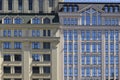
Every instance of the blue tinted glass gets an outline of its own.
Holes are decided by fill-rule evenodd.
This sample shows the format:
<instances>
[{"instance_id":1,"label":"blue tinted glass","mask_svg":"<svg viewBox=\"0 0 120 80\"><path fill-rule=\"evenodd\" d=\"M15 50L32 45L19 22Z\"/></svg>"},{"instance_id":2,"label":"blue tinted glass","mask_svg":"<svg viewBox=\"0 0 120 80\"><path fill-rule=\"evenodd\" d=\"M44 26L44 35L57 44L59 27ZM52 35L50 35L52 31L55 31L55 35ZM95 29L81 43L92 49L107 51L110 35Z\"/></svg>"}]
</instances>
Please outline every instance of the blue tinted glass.
<instances>
[{"instance_id":1,"label":"blue tinted glass","mask_svg":"<svg viewBox=\"0 0 120 80\"><path fill-rule=\"evenodd\" d=\"M36 17L32 19L32 24L40 24L40 19Z\"/></svg>"},{"instance_id":2,"label":"blue tinted glass","mask_svg":"<svg viewBox=\"0 0 120 80\"><path fill-rule=\"evenodd\" d=\"M14 23L17 24L22 24L22 22L23 22L21 18L15 18Z\"/></svg>"},{"instance_id":3,"label":"blue tinted glass","mask_svg":"<svg viewBox=\"0 0 120 80\"><path fill-rule=\"evenodd\" d=\"M12 24L12 19L8 17L4 18L4 24Z\"/></svg>"}]
</instances>

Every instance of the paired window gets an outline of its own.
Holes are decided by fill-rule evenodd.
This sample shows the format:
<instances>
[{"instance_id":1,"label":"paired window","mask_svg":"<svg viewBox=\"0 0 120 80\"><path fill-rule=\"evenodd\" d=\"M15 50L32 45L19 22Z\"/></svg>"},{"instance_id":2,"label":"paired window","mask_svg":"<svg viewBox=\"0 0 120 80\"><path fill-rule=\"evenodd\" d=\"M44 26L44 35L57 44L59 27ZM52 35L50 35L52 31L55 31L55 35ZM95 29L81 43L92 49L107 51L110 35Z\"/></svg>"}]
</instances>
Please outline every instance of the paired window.
<instances>
[{"instance_id":1,"label":"paired window","mask_svg":"<svg viewBox=\"0 0 120 80\"><path fill-rule=\"evenodd\" d=\"M22 24L23 22L24 21L20 18L18 17L14 19L14 24Z\"/></svg>"},{"instance_id":2,"label":"paired window","mask_svg":"<svg viewBox=\"0 0 120 80\"><path fill-rule=\"evenodd\" d=\"M35 18L32 19L32 24L40 24L41 23L40 18L35 17Z\"/></svg>"},{"instance_id":3,"label":"paired window","mask_svg":"<svg viewBox=\"0 0 120 80\"><path fill-rule=\"evenodd\" d=\"M32 30L32 37L40 37L40 30Z\"/></svg>"},{"instance_id":4,"label":"paired window","mask_svg":"<svg viewBox=\"0 0 120 80\"><path fill-rule=\"evenodd\" d=\"M104 10L106 13L110 12L111 13L115 13L119 12L119 7L117 6L106 6L105 5Z\"/></svg>"},{"instance_id":5,"label":"paired window","mask_svg":"<svg viewBox=\"0 0 120 80\"><path fill-rule=\"evenodd\" d=\"M20 42L14 42L14 48L17 49L21 49L22 47L22 43Z\"/></svg>"},{"instance_id":6,"label":"paired window","mask_svg":"<svg viewBox=\"0 0 120 80\"><path fill-rule=\"evenodd\" d=\"M39 54L32 54L32 60L35 61L40 61L40 59L41 55Z\"/></svg>"},{"instance_id":7,"label":"paired window","mask_svg":"<svg viewBox=\"0 0 120 80\"><path fill-rule=\"evenodd\" d=\"M78 10L78 6L76 5L72 6L74 5L66 6L68 5L64 5L63 10L65 12L77 12Z\"/></svg>"},{"instance_id":8,"label":"paired window","mask_svg":"<svg viewBox=\"0 0 120 80\"><path fill-rule=\"evenodd\" d=\"M40 43L38 42L32 42L32 49L40 49Z\"/></svg>"},{"instance_id":9,"label":"paired window","mask_svg":"<svg viewBox=\"0 0 120 80\"><path fill-rule=\"evenodd\" d=\"M43 36L51 36L51 30L43 30Z\"/></svg>"},{"instance_id":10,"label":"paired window","mask_svg":"<svg viewBox=\"0 0 120 80\"><path fill-rule=\"evenodd\" d=\"M3 48L6 49L10 49L11 47L11 43L9 42L4 42L3 44Z\"/></svg>"}]
</instances>

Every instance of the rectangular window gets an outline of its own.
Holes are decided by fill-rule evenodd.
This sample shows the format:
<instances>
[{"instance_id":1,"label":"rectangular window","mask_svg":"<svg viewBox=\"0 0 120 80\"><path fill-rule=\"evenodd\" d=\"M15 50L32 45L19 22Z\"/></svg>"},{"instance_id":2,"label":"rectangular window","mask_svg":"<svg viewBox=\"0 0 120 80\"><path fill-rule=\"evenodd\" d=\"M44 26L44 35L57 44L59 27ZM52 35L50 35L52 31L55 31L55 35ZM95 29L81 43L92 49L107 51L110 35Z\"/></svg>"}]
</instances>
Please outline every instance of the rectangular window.
<instances>
[{"instance_id":1,"label":"rectangular window","mask_svg":"<svg viewBox=\"0 0 120 80\"><path fill-rule=\"evenodd\" d=\"M86 25L90 25L90 14L88 12L86 15Z\"/></svg>"},{"instance_id":2,"label":"rectangular window","mask_svg":"<svg viewBox=\"0 0 120 80\"><path fill-rule=\"evenodd\" d=\"M101 53L102 51L102 46L100 41L98 44L98 53Z\"/></svg>"},{"instance_id":3,"label":"rectangular window","mask_svg":"<svg viewBox=\"0 0 120 80\"><path fill-rule=\"evenodd\" d=\"M15 54L14 56L14 60L17 61L22 61L22 57L21 54Z\"/></svg>"},{"instance_id":4,"label":"rectangular window","mask_svg":"<svg viewBox=\"0 0 120 80\"><path fill-rule=\"evenodd\" d=\"M32 54L32 60L35 61L40 61L40 56L42 55L38 54Z\"/></svg>"},{"instance_id":5,"label":"rectangular window","mask_svg":"<svg viewBox=\"0 0 120 80\"><path fill-rule=\"evenodd\" d=\"M64 30L64 41L68 40L67 39L67 30Z\"/></svg>"},{"instance_id":6,"label":"rectangular window","mask_svg":"<svg viewBox=\"0 0 120 80\"><path fill-rule=\"evenodd\" d=\"M96 40L97 38L97 33L94 29L94 31L92 31L92 40Z\"/></svg>"},{"instance_id":7,"label":"rectangular window","mask_svg":"<svg viewBox=\"0 0 120 80\"><path fill-rule=\"evenodd\" d=\"M4 54L4 61L11 61L11 55L9 54Z\"/></svg>"},{"instance_id":8,"label":"rectangular window","mask_svg":"<svg viewBox=\"0 0 120 80\"><path fill-rule=\"evenodd\" d=\"M22 35L22 30L14 30L14 37L21 37Z\"/></svg>"},{"instance_id":9,"label":"rectangular window","mask_svg":"<svg viewBox=\"0 0 120 80\"><path fill-rule=\"evenodd\" d=\"M94 54L94 56L92 56L92 64L95 64L93 65L97 64L97 58Z\"/></svg>"},{"instance_id":10,"label":"rectangular window","mask_svg":"<svg viewBox=\"0 0 120 80\"><path fill-rule=\"evenodd\" d=\"M29 10L32 10L33 8L33 0L29 0Z\"/></svg>"},{"instance_id":11,"label":"rectangular window","mask_svg":"<svg viewBox=\"0 0 120 80\"><path fill-rule=\"evenodd\" d=\"M32 67L32 72L36 74L37 73L39 73L39 67Z\"/></svg>"},{"instance_id":12,"label":"rectangular window","mask_svg":"<svg viewBox=\"0 0 120 80\"><path fill-rule=\"evenodd\" d=\"M64 42L64 53L67 53L67 42Z\"/></svg>"},{"instance_id":13,"label":"rectangular window","mask_svg":"<svg viewBox=\"0 0 120 80\"><path fill-rule=\"evenodd\" d=\"M32 42L32 49L39 49L40 47L40 43L38 42Z\"/></svg>"},{"instance_id":14,"label":"rectangular window","mask_svg":"<svg viewBox=\"0 0 120 80\"><path fill-rule=\"evenodd\" d=\"M3 33L3 37L11 37L11 30L4 30Z\"/></svg>"},{"instance_id":15,"label":"rectangular window","mask_svg":"<svg viewBox=\"0 0 120 80\"><path fill-rule=\"evenodd\" d=\"M15 73L22 73L22 67L20 66L16 66L14 67Z\"/></svg>"},{"instance_id":16,"label":"rectangular window","mask_svg":"<svg viewBox=\"0 0 120 80\"><path fill-rule=\"evenodd\" d=\"M98 64L100 65L102 62L100 54L97 58L98 58Z\"/></svg>"},{"instance_id":17,"label":"rectangular window","mask_svg":"<svg viewBox=\"0 0 120 80\"><path fill-rule=\"evenodd\" d=\"M82 42L82 50L81 48L83 54L85 51L85 43Z\"/></svg>"},{"instance_id":18,"label":"rectangular window","mask_svg":"<svg viewBox=\"0 0 120 80\"><path fill-rule=\"evenodd\" d=\"M73 64L73 58L72 54L69 54L69 64Z\"/></svg>"},{"instance_id":19,"label":"rectangular window","mask_svg":"<svg viewBox=\"0 0 120 80\"><path fill-rule=\"evenodd\" d=\"M73 68L71 67L69 67L69 76L72 76L73 74Z\"/></svg>"},{"instance_id":20,"label":"rectangular window","mask_svg":"<svg viewBox=\"0 0 120 80\"><path fill-rule=\"evenodd\" d=\"M0 10L2 10L2 5L3 7L2 3L2 0L0 0Z\"/></svg>"},{"instance_id":21,"label":"rectangular window","mask_svg":"<svg viewBox=\"0 0 120 80\"><path fill-rule=\"evenodd\" d=\"M98 31L98 40L101 40L102 38L102 31Z\"/></svg>"},{"instance_id":22,"label":"rectangular window","mask_svg":"<svg viewBox=\"0 0 120 80\"><path fill-rule=\"evenodd\" d=\"M78 64L78 55L76 53L74 56L74 64Z\"/></svg>"},{"instance_id":23,"label":"rectangular window","mask_svg":"<svg viewBox=\"0 0 120 80\"><path fill-rule=\"evenodd\" d=\"M86 76L85 75L85 68L82 68L82 77Z\"/></svg>"},{"instance_id":24,"label":"rectangular window","mask_svg":"<svg viewBox=\"0 0 120 80\"><path fill-rule=\"evenodd\" d=\"M73 32L74 31L70 30L68 32L68 40L73 40Z\"/></svg>"},{"instance_id":25,"label":"rectangular window","mask_svg":"<svg viewBox=\"0 0 120 80\"><path fill-rule=\"evenodd\" d=\"M110 70L110 76L113 77L114 75L114 67L111 67Z\"/></svg>"},{"instance_id":26,"label":"rectangular window","mask_svg":"<svg viewBox=\"0 0 120 80\"><path fill-rule=\"evenodd\" d=\"M68 55L64 54L64 64L67 64L67 56Z\"/></svg>"},{"instance_id":27,"label":"rectangular window","mask_svg":"<svg viewBox=\"0 0 120 80\"><path fill-rule=\"evenodd\" d=\"M50 58L50 54L44 54L43 56L43 60L46 61L50 61L51 59Z\"/></svg>"},{"instance_id":28,"label":"rectangular window","mask_svg":"<svg viewBox=\"0 0 120 80\"><path fill-rule=\"evenodd\" d=\"M86 44L86 52L89 53L90 51L90 43L88 41Z\"/></svg>"},{"instance_id":29,"label":"rectangular window","mask_svg":"<svg viewBox=\"0 0 120 80\"><path fill-rule=\"evenodd\" d=\"M106 42L105 45L105 52L108 53L108 42Z\"/></svg>"},{"instance_id":30,"label":"rectangular window","mask_svg":"<svg viewBox=\"0 0 120 80\"><path fill-rule=\"evenodd\" d=\"M48 30L48 36L51 36L51 30Z\"/></svg>"},{"instance_id":31,"label":"rectangular window","mask_svg":"<svg viewBox=\"0 0 120 80\"><path fill-rule=\"evenodd\" d=\"M49 74L51 72L50 67L43 67L43 71L45 74Z\"/></svg>"},{"instance_id":32,"label":"rectangular window","mask_svg":"<svg viewBox=\"0 0 120 80\"><path fill-rule=\"evenodd\" d=\"M89 65L90 63L90 56L88 54L86 57L86 64Z\"/></svg>"},{"instance_id":33,"label":"rectangular window","mask_svg":"<svg viewBox=\"0 0 120 80\"><path fill-rule=\"evenodd\" d=\"M48 36L46 34L46 30L43 30L43 36Z\"/></svg>"},{"instance_id":34,"label":"rectangular window","mask_svg":"<svg viewBox=\"0 0 120 80\"><path fill-rule=\"evenodd\" d=\"M94 68L92 68L92 76L95 76L93 77L97 76L97 70L94 66Z\"/></svg>"},{"instance_id":35,"label":"rectangular window","mask_svg":"<svg viewBox=\"0 0 120 80\"><path fill-rule=\"evenodd\" d=\"M9 42L4 42L3 44L3 48L6 49L10 49L11 47L11 43Z\"/></svg>"},{"instance_id":36,"label":"rectangular window","mask_svg":"<svg viewBox=\"0 0 120 80\"><path fill-rule=\"evenodd\" d=\"M22 10L23 4L22 5L22 0L18 0L18 10Z\"/></svg>"},{"instance_id":37,"label":"rectangular window","mask_svg":"<svg viewBox=\"0 0 120 80\"><path fill-rule=\"evenodd\" d=\"M108 40L108 37L109 31L105 31L105 40Z\"/></svg>"},{"instance_id":38,"label":"rectangular window","mask_svg":"<svg viewBox=\"0 0 120 80\"><path fill-rule=\"evenodd\" d=\"M3 66L5 67L2 69L4 69L4 73L11 73L11 67L7 66Z\"/></svg>"},{"instance_id":39,"label":"rectangular window","mask_svg":"<svg viewBox=\"0 0 120 80\"><path fill-rule=\"evenodd\" d=\"M101 72L102 72L100 67L99 69L98 67L98 76L100 77L101 76Z\"/></svg>"},{"instance_id":40,"label":"rectangular window","mask_svg":"<svg viewBox=\"0 0 120 80\"><path fill-rule=\"evenodd\" d=\"M86 64L85 63L85 57L86 56L82 55L82 65Z\"/></svg>"},{"instance_id":41,"label":"rectangular window","mask_svg":"<svg viewBox=\"0 0 120 80\"><path fill-rule=\"evenodd\" d=\"M40 37L40 31L38 30L32 30L32 37Z\"/></svg>"},{"instance_id":42,"label":"rectangular window","mask_svg":"<svg viewBox=\"0 0 120 80\"><path fill-rule=\"evenodd\" d=\"M106 55L105 60L106 64L108 64L108 55Z\"/></svg>"},{"instance_id":43,"label":"rectangular window","mask_svg":"<svg viewBox=\"0 0 120 80\"><path fill-rule=\"evenodd\" d=\"M94 43L92 43L92 51L93 53L97 52L97 45L94 41Z\"/></svg>"},{"instance_id":44,"label":"rectangular window","mask_svg":"<svg viewBox=\"0 0 120 80\"><path fill-rule=\"evenodd\" d=\"M74 69L74 76L78 76L78 68L76 66Z\"/></svg>"},{"instance_id":45,"label":"rectangular window","mask_svg":"<svg viewBox=\"0 0 120 80\"><path fill-rule=\"evenodd\" d=\"M110 40L114 40L114 31L110 31Z\"/></svg>"},{"instance_id":46,"label":"rectangular window","mask_svg":"<svg viewBox=\"0 0 120 80\"><path fill-rule=\"evenodd\" d=\"M81 36L82 40L85 40L85 31L81 31Z\"/></svg>"},{"instance_id":47,"label":"rectangular window","mask_svg":"<svg viewBox=\"0 0 120 80\"><path fill-rule=\"evenodd\" d=\"M67 67L64 67L64 76L67 76Z\"/></svg>"},{"instance_id":48,"label":"rectangular window","mask_svg":"<svg viewBox=\"0 0 120 80\"><path fill-rule=\"evenodd\" d=\"M108 76L109 70L107 67L105 70L106 76Z\"/></svg>"},{"instance_id":49,"label":"rectangular window","mask_svg":"<svg viewBox=\"0 0 120 80\"><path fill-rule=\"evenodd\" d=\"M22 47L22 43L20 42L14 42L14 48L17 49L21 49Z\"/></svg>"},{"instance_id":50,"label":"rectangular window","mask_svg":"<svg viewBox=\"0 0 120 80\"><path fill-rule=\"evenodd\" d=\"M78 39L78 34L77 30L74 30L74 40L77 41Z\"/></svg>"},{"instance_id":51,"label":"rectangular window","mask_svg":"<svg viewBox=\"0 0 120 80\"><path fill-rule=\"evenodd\" d=\"M51 45L50 42L43 42L43 49L50 49Z\"/></svg>"},{"instance_id":52,"label":"rectangular window","mask_svg":"<svg viewBox=\"0 0 120 80\"><path fill-rule=\"evenodd\" d=\"M70 53L74 52L73 51L73 46L72 42L69 42L68 51Z\"/></svg>"},{"instance_id":53,"label":"rectangular window","mask_svg":"<svg viewBox=\"0 0 120 80\"><path fill-rule=\"evenodd\" d=\"M91 36L90 32L91 31L86 31L86 40L90 40L90 34Z\"/></svg>"},{"instance_id":54,"label":"rectangular window","mask_svg":"<svg viewBox=\"0 0 120 80\"><path fill-rule=\"evenodd\" d=\"M86 68L86 76L89 77L90 75L90 68Z\"/></svg>"},{"instance_id":55,"label":"rectangular window","mask_svg":"<svg viewBox=\"0 0 120 80\"><path fill-rule=\"evenodd\" d=\"M113 53L114 53L114 43L112 41L110 44L110 52Z\"/></svg>"},{"instance_id":56,"label":"rectangular window","mask_svg":"<svg viewBox=\"0 0 120 80\"><path fill-rule=\"evenodd\" d=\"M111 55L110 58L110 64L113 65L114 63L114 56Z\"/></svg>"},{"instance_id":57,"label":"rectangular window","mask_svg":"<svg viewBox=\"0 0 120 80\"><path fill-rule=\"evenodd\" d=\"M74 42L74 52L77 53L78 53L78 43L76 42Z\"/></svg>"},{"instance_id":58,"label":"rectangular window","mask_svg":"<svg viewBox=\"0 0 120 80\"><path fill-rule=\"evenodd\" d=\"M14 0L8 0L8 10L12 10L12 4L13 6L12 1Z\"/></svg>"}]
</instances>

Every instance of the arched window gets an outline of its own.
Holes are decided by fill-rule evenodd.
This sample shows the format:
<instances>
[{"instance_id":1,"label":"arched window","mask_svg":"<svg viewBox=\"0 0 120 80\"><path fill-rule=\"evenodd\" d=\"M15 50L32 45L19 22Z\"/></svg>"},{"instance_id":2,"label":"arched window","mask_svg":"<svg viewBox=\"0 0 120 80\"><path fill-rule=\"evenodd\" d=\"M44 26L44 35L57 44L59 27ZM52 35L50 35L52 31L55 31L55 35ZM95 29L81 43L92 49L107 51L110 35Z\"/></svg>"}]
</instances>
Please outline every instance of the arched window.
<instances>
[{"instance_id":1,"label":"arched window","mask_svg":"<svg viewBox=\"0 0 120 80\"><path fill-rule=\"evenodd\" d=\"M113 8L114 7L110 6L110 13L113 13Z\"/></svg>"},{"instance_id":2,"label":"arched window","mask_svg":"<svg viewBox=\"0 0 120 80\"><path fill-rule=\"evenodd\" d=\"M40 24L40 19L36 17L32 19L32 24Z\"/></svg>"},{"instance_id":3,"label":"arched window","mask_svg":"<svg viewBox=\"0 0 120 80\"><path fill-rule=\"evenodd\" d=\"M44 20L44 24L50 24L50 19L49 18L45 18Z\"/></svg>"},{"instance_id":4,"label":"arched window","mask_svg":"<svg viewBox=\"0 0 120 80\"><path fill-rule=\"evenodd\" d=\"M87 9L87 10L82 12L81 21L81 25L101 25L101 13L97 11L96 10L91 8L92 9Z\"/></svg>"},{"instance_id":5,"label":"arched window","mask_svg":"<svg viewBox=\"0 0 120 80\"><path fill-rule=\"evenodd\" d=\"M72 6L69 6L69 12L72 12Z\"/></svg>"},{"instance_id":6,"label":"arched window","mask_svg":"<svg viewBox=\"0 0 120 80\"><path fill-rule=\"evenodd\" d=\"M104 9L106 13L107 11L108 13L108 7L106 5Z\"/></svg>"},{"instance_id":7,"label":"arched window","mask_svg":"<svg viewBox=\"0 0 120 80\"><path fill-rule=\"evenodd\" d=\"M67 6L64 6L63 9L64 12L67 12Z\"/></svg>"},{"instance_id":8,"label":"arched window","mask_svg":"<svg viewBox=\"0 0 120 80\"><path fill-rule=\"evenodd\" d=\"M18 17L14 19L14 24L22 24L23 22L24 21L20 18Z\"/></svg>"},{"instance_id":9,"label":"arched window","mask_svg":"<svg viewBox=\"0 0 120 80\"><path fill-rule=\"evenodd\" d=\"M119 10L119 9L116 5L114 8L114 12L118 12Z\"/></svg>"},{"instance_id":10,"label":"arched window","mask_svg":"<svg viewBox=\"0 0 120 80\"><path fill-rule=\"evenodd\" d=\"M78 10L78 6L74 6L74 12L77 12Z\"/></svg>"},{"instance_id":11,"label":"arched window","mask_svg":"<svg viewBox=\"0 0 120 80\"><path fill-rule=\"evenodd\" d=\"M12 24L12 19L8 17L4 18L4 24Z\"/></svg>"}]
</instances>

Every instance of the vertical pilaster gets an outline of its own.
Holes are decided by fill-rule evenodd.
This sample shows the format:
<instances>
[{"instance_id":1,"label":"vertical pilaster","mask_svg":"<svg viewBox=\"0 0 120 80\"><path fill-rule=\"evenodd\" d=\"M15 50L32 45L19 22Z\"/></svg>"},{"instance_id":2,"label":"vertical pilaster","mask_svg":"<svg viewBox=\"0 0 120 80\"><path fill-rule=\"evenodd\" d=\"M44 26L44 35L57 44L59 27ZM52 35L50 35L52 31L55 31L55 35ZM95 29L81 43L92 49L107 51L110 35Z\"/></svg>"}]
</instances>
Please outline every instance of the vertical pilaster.
<instances>
[{"instance_id":1,"label":"vertical pilaster","mask_svg":"<svg viewBox=\"0 0 120 80\"><path fill-rule=\"evenodd\" d=\"M49 9L48 11L49 5L49 1L47 0L43 0L43 11L44 13L48 13Z\"/></svg>"},{"instance_id":2,"label":"vertical pilaster","mask_svg":"<svg viewBox=\"0 0 120 80\"><path fill-rule=\"evenodd\" d=\"M106 68L105 64L106 66L105 61L105 35L103 30L102 32L102 54L101 52L102 58L102 80L106 80L105 77L105 66Z\"/></svg>"},{"instance_id":3,"label":"vertical pilaster","mask_svg":"<svg viewBox=\"0 0 120 80\"><path fill-rule=\"evenodd\" d=\"M3 10L4 14L6 12L8 12L8 0L3 0Z\"/></svg>"},{"instance_id":4,"label":"vertical pilaster","mask_svg":"<svg viewBox=\"0 0 120 80\"><path fill-rule=\"evenodd\" d=\"M120 53L118 53L118 56L119 56L119 64L118 65L119 66L118 69L119 69L119 75L118 75L118 80L120 80ZM120 31L119 31L119 42L120 42ZM119 47L120 47L120 43L119 43ZM120 52L120 48L119 48L119 52Z\"/></svg>"},{"instance_id":5,"label":"vertical pilaster","mask_svg":"<svg viewBox=\"0 0 120 80\"><path fill-rule=\"evenodd\" d=\"M0 48L1 46L0 51L0 66L1 64L0 68L0 72L1 76L0 74L0 79L2 79L3 71L2 72L3 68L2 66L3 60L3 56L2 52L3 52L2 42L0 42Z\"/></svg>"},{"instance_id":6,"label":"vertical pilaster","mask_svg":"<svg viewBox=\"0 0 120 80\"><path fill-rule=\"evenodd\" d=\"M32 65L30 65L31 63L32 58L31 60L30 56L29 43L26 41L24 42L23 55L23 60L22 58L23 62L23 69L22 67L23 71L22 69L23 73L24 77L23 75L24 80L30 80L30 76L32 72L31 70L32 70L30 66Z\"/></svg>"},{"instance_id":7,"label":"vertical pilaster","mask_svg":"<svg viewBox=\"0 0 120 80\"><path fill-rule=\"evenodd\" d=\"M34 13L38 13L39 11L39 1L37 0L33 0L33 5Z\"/></svg>"},{"instance_id":8,"label":"vertical pilaster","mask_svg":"<svg viewBox=\"0 0 120 80\"><path fill-rule=\"evenodd\" d=\"M110 32L109 30L108 39L108 80L110 80Z\"/></svg>"},{"instance_id":9,"label":"vertical pilaster","mask_svg":"<svg viewBox=\"0 0 120 80\"><path fill-rule=\"evenodd\" d=\"M18 0L13 0L13 11L15 14L18 10Z\"/></svg>"},{"instance_id":10,"label":"vertical pilaster","mask_svg":"<svg viewBox=\"0 0 120 80\"><path fill-rule=\"evenodd\" d=\"M52 50L51 57L52 61L51 59L52 65L51 70L52 76L52 80L58 80L58 74L57 76L58 66L57 68L58 64L57 66L58 61L57 60L58 56L57 51L56 42L52 43Z\"/></svg>"},{"instance_id":11,"label":"vertical pilaster","mask_svg":"<svg viewBox=\"0 0 120 80\"><path fill-rule=\"evenodd\" d=\"M23 0L23 4L24 8L22 9L24 9L24 13L28 13L28 0Z\"/></svg>"}]
</instances>

